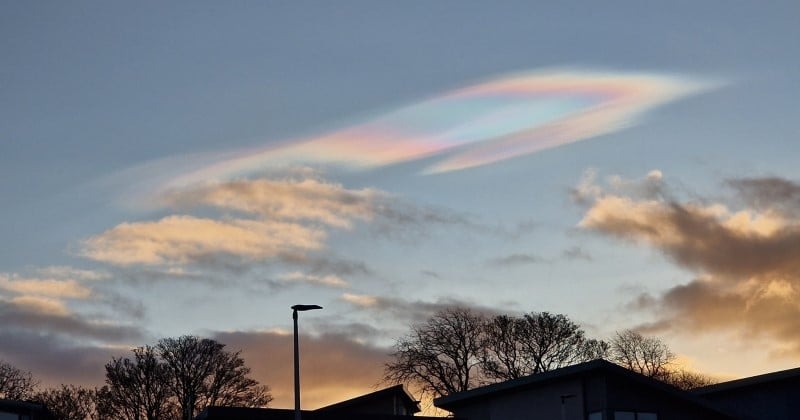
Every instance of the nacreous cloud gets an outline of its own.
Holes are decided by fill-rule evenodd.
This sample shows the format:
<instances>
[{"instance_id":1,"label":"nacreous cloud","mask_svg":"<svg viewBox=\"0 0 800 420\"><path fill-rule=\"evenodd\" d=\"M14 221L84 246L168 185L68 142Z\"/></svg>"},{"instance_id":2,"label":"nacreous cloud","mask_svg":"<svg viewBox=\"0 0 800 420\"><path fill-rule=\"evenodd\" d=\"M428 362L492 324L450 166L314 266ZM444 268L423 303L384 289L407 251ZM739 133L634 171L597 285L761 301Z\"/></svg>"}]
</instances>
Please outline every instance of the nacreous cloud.
<instances>
[{"instance_id":1,"label":"nacreous cloud","mask_svg":"<svg viewBox=\"0 0 800 420\"><path fill-rule=\"evenodd\" d=\"M215 179L222 180L234 178L290 164L333 164L356 168L374 167L440 156L438 161L426 169L425 173L438 173L480 166L617 131L637 123L642 115L658 106L710 88L712 84L684 77L642 73L609 72L567 69L512 74L461 88L384 114L359 124L309 138L281 142L264 147L223 154L212 164L176 177L167 187L184 186ZM204 165L209 156L203 156L199 165Z\"/></svg>"},{"instance_id":2,"label":"nacreous cloud","mask_svg":"<svg viewBox=\"0 0 800 420\"><path fill-rule=\"evenodd\" d=\"M673 287L658 297L643 296L637 301L639 308L654 309L662 320L646 326L654 330L670 328L691 332L727 330L739 333L750 341L757 337L766 337L774 344L773 351L800 355L800 266L800 210L797 199L798 184L789 180L773 178L756 178L728 180L727 185L732 186L738 194L730 199L730 203L744 203L742 208L733 209L729 203L684 202L641 192L664 189L654 188L662 179L658 177L650 177L636 188L632 183L625 183L622 189L588 188L586 184L577 190L590 191L593 195L589 208L580 223L580 227L621 239L654 247L678 265L695 273L696 278L689 283ZM768 201L758 197L770 197Z\"/></svg>"}]
</instances>

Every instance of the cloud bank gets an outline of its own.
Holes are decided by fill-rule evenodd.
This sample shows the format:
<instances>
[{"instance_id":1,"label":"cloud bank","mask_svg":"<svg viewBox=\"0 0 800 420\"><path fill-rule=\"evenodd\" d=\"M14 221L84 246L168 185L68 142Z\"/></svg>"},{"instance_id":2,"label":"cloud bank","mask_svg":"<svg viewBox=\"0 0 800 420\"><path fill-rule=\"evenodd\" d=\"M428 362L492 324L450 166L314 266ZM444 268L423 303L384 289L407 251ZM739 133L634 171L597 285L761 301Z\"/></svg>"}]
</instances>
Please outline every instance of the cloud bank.
<instances>
[{"instance_id":1,"label":"cloud bank","mask_svg":"<svg viewBox=\"0 0 800 420\"><path fill-rule=\"evenodd\" d=\"M590 205L578 226L597 233L654 248L675 264L693 273L694 279L685 284L675 286L658 296L641 295L634 305L641 309L653 310L661 319L641 327L654 332L670 329L689 332L732 331L741 337L742 341L769 348L775 354L800 356L800 260L800 184L792 180L777 178L742 178L726 180L733 194L719 202L708 200L680 200L668 195L660 173L655 172L640 182L610 183L606 188L587 182L576 188L577 194Z\"/></svg>"}]
</instances>

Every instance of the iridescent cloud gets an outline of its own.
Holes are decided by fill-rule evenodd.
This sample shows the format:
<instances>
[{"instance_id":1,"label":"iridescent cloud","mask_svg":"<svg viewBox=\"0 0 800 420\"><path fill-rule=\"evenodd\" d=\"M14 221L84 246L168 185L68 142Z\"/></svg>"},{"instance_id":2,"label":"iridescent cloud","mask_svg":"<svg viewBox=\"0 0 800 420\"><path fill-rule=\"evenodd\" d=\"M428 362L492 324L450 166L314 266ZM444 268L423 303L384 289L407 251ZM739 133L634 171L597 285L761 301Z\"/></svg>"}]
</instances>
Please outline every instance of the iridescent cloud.
<instances>
[{"instance_id":1,"label":"iridescent cloud","mask_svg":"<svg viewBox=\"0 0 800 420\"><path fill-rule=\"evenodd\" d=\"M238 152L202 169L183 175L169 183L174 187L215 179L246 176L250 173L278 166L323 163L355 168L366 168L400 163L440 155L440 159L426 169L424 173L439 173L476 167L620 130L635 123L643 113L655 107L710 87L708 83L684 77L651 74L573 70L554 70L514 74L458 89L385 114L369 121L315 137L290 141Z\"/></svg>"}]
</instances>

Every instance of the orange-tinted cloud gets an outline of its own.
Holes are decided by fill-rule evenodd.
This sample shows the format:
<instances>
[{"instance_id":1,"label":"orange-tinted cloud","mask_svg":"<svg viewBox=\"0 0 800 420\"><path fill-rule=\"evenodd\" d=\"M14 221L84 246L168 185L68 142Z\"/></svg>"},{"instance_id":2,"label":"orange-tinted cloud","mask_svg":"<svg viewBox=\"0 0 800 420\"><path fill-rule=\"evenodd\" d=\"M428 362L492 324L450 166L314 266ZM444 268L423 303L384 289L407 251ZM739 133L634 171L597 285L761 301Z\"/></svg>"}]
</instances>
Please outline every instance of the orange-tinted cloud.
<instances>
[{"instance_id":1,"label":"orange-tinted cloud","mask_svg":"<svg viewBox=\"0 0 800 420\"><path fill-rule=\"evenodd\" d=\"M285 283L303 283L336 288L347 288L349 285L347 281L336 275L331 274L322 276L297 272L290 272L281 277L281 281Z\"/></svg>"},{"instance_id":2,"label":"orange-tinted cloud","mask_svg":"<svg viewBox=\"0 0 800 420\"><path fill-rule=\"evenodd\" d=\"M109 273L60 266L33 269L31 274L0 273L0 323L3 327L0 333L0 357L22 369L30 370L48 386L71 382L85 384L87 379L102 377L102 363L95 364L98 354L109 354L106 348L141 340L144 334L135 324L117 322L119 313L126 311L127 299L102 292ZM94 368L97 372L81 372L83 368Z\"/></svg>"},{"instance_id":3,"label":"orange-tinted cloud","mask_svg":"<svg viewBox=\"0 0 800 420\"><path fill-rule=\"evenodd\" d=\"M328 182L308 173L297 177L246 179L222 182L211 182L163 191L158 200L160 206L184 212L155 220L124 223L81 241L76 254L95 260L120 266L178 266L195 263L231 267L276 260L310 270L308 282L331 286L334 282L341 287L343 280L339 281L330 276L367 270L363 263L340 261L320 254L325 250L328 234L333 230L352 230L356 222L368 223L371 230L380 235L405 237L425 234L430 226L460 225L479 230L491 229L473 223L463 216L447 210L415 206L381 191L373 189L348 189L339 184ZM323 272L324 267L334 271Z\"/></svg>"},{"instance_id":4,"label":"orange-tinted cloud","mask_svg":"<svg viewBox=\"0 0 800 420\"><path fill-rule=\"evenodd\" d=\"M350 227L352 219L371 219L374 214L375 201L386 194L373 189L349 190L340 185L312 178L300 179L284 179L278 180L262 178L253 180L238 180L227 182L209 184L185 189L174 190L164 194L162 199L167 205L185 208L193 208L203 205L252 214L275 220L320 222L325 225L344 228Z\"/></svg>"},{"instance_id":5,"label":"orange-tinted cloud","mask_svg":"<svg viewBox=\"0 0 800 420\"><path fill-rule=\"evenodd\" d=\"M800 303L800 210L795 191L800 190L800 185L789 180L773 178L751 178L727 181L738 194L726 201L745 204L740 208L732 208L730 203L686 202L646 194L647 188L630 184L616 190L612 187L594 191L591 204L580 223L583 228L631 242L645 244L658 250L677 265L693 272L695 279L685 284L673 287L657 297L641 296L635 306L656 311L661 320L644 326L652 331L668 329L693 332L722 330L738 332L744 341L768 338L771 351L800 355ZM754 199L758 197L769 197L770 201Z\"/></svg>"},{"instance_id":6,"label":"orange-tinted cloud","mask_svg":"<svg viewBox=\"0 0 800 420\"><path fill-rule=\"evenodd\" d=\"M142 264L182 264L219 255L230 255L239 257L243 260L265 260L286 252L320 249L327 234L323 230L292 223L277 221L245 219L229 219L217 220L183 215L167 216L155 222L123 223L98 235L89 238L83 242L80 255L95 260L119 265Z\"/></svg>"},{"instance_id":7,"label":"orange-tinted cloud","mask_svg":"<svg viewBox=\"0 0 800 420\"><path fill-rule=\"evenodd\" d=\"M370 220L381 207L377 202L388 195L375 190L351 190L318 178L297 178L239 180L204 184L164 192L159 198L160 205L188 212L205 212L203 217L186 214L170 215L155 221L123 223L83 241L77 253L87 258L117 265L178 265L229 258L240 263L259 262L277 258L300 261L308 251L323 249L329 229L350 229L354 220ZM219 211L217 215L208 215L208 207Z\"/></svg>"},{"instance_id":8,"label":"orange-tinted cloud","mask_svg":"<svg viewBox=\"0 0 800 420\"><path fill-rule=\"evenodd\" d=\"M0 297L0 322L6 331L27 332L35 332L40 334L65 336L77 341L84 340L115 341L140 338L141 334L138 328L131 326L121 325L79 313L70 309L61 301L56 299L30 296L23 296L8 299Z\"/></svg>"},{"instance_id":9,"label":"orange-tinted cloud","mask_svg":"<svg viewBox=\"0 0 800 420\"><path fill-rule=\"evenodd\" d=\"M27 276L14 273L0 273L0 290L3 294L21 297L30 296L57 299L75 299L82 300L94 298L92 288L96 281L108 278L108 274L100 271L83 270L65 266L53 266L35 269L33 274Z\"/></svg>"},{"instance_id":10,"label":"orange-tinted cloud","mask_svg":"<svg viewBox=\"0 0 800 420\"><path fill-rule=\"evenodd\" d=\"M6 275L0 274L0 290L23 295L50 296L60 298L85 299L91 297L91 289L75 280L43 279L35 279L13 278Z\"/></svg>"}]
</instances>

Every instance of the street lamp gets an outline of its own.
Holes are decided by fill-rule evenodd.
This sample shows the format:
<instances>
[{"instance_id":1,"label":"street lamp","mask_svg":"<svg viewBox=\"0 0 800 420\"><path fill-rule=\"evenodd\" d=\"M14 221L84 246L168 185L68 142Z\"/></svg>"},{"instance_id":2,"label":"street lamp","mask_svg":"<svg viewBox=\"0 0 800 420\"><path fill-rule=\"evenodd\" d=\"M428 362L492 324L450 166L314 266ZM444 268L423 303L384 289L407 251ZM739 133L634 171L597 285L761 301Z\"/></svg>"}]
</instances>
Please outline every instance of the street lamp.
<instances>
[{"instance_id":1,"label":"street lamp","mask_svg":"<svg viewBox=\"0 0 800 420\"><path fill-rule=\"evenodd\" d=\"M295 405L295 409L294 420L301 420L300 401L299 367L299 356L298 333L298 311L305 311L321 309L323 308L318 305L295 305L290 308L293 310L294 336L294 383Z\"/></svg>"}]
</instances>

